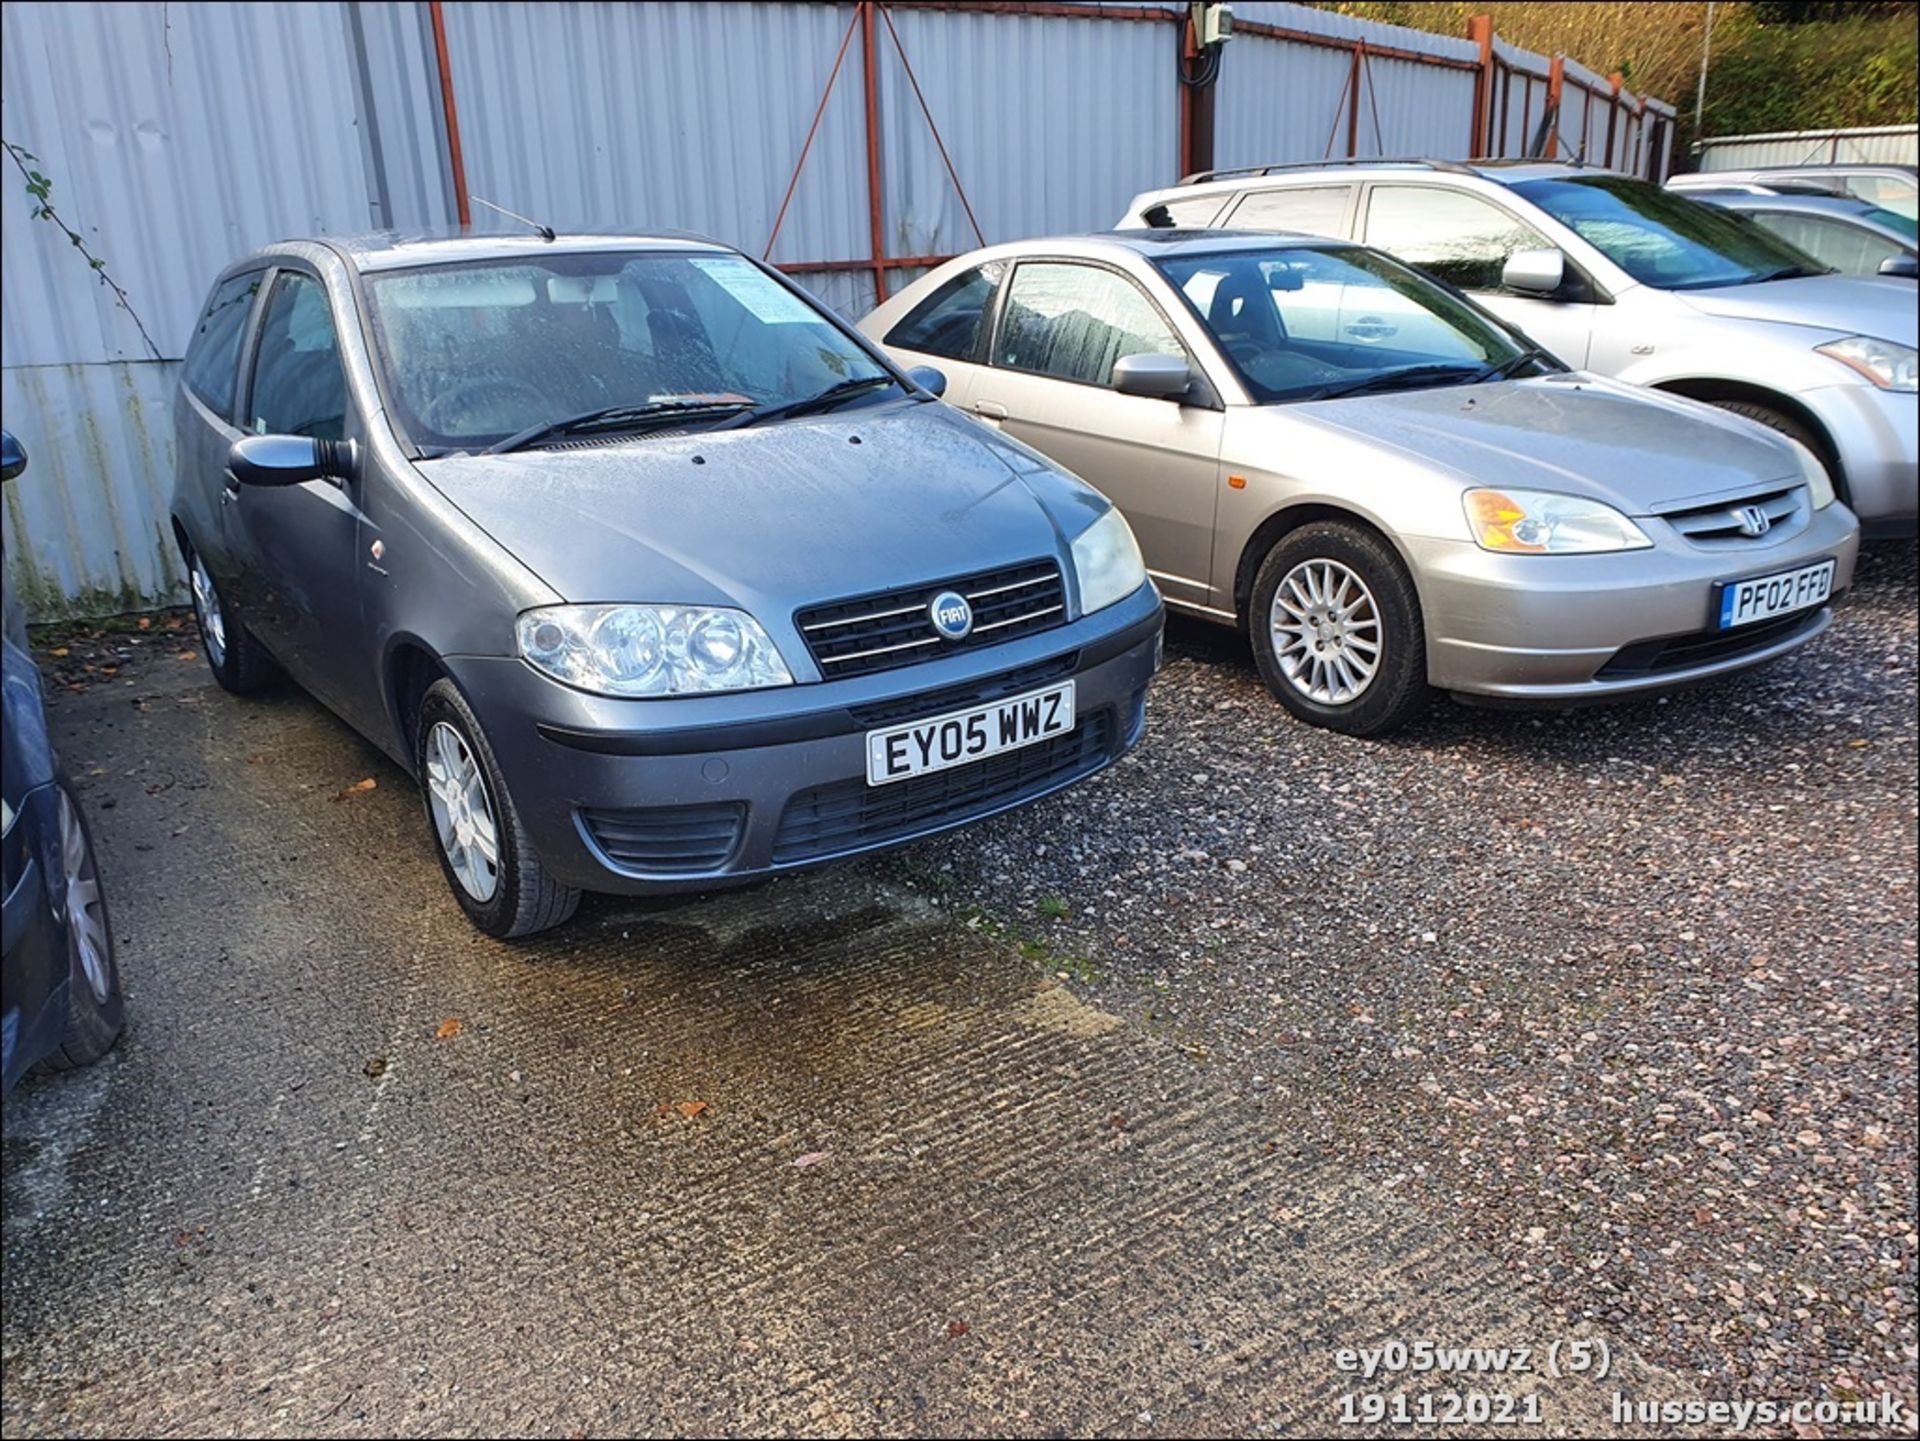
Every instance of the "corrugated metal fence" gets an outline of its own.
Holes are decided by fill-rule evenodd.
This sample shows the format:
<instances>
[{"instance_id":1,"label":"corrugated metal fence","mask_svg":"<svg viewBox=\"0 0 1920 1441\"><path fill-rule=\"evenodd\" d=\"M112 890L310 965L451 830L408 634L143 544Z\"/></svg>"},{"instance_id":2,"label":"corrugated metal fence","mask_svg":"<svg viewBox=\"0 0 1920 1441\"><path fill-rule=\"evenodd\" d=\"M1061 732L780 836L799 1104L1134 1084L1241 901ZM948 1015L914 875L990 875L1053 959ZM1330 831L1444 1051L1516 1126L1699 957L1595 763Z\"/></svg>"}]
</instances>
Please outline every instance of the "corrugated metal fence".
<instances>
[{"instance_id":1,"label":"corrugated metal fence","mask_svg":"<svg viewBox=\"0 0 1920 1441\"><path fill-rule=\"evenodd\" d=\"M1788 132L1714 138L1699 143L1695 152L1699 171L1718 171L1770 166L1842 163L1875 163L1920 164L1920 126L1898 126Z\"/></svg>"},{"instance_id":2,"label":"corrugated metal fence","mask_svg":"<svg viewBox=\"0 0 1920 1441\"><path fill-rule=\"evenodd\" d=\"M771 255L830 303L854 316L940 258L986 241L1107 226L1135 192L1177 176L1191 141L1180 71L1185 5L901 0L875 8L844 4L333 3L302 5L15 0L4 8L4 137L53 183L49 199L128 293L138 327L56 226L34 216L21 167L0 160L4 420L34 455L29 477L4 492L6 563L16 589L36 616L113 613L180 597L182 576L167 536L173 371L211 274L235 255L282 236L450 226L461 214L451 164L456 136L468 190L565 228L686 227ZM1515 50L1485 30L1457 40L1287 4L1243 3L1215 92L1215 163L1222 166L1382 154L1525 154L1549 106L1560 116L1540 142L1557 153L1662 175L1672 112L1570 62ZM443 27L448 88L442 84L434 11Z\"/></svg>"}]
</instances>

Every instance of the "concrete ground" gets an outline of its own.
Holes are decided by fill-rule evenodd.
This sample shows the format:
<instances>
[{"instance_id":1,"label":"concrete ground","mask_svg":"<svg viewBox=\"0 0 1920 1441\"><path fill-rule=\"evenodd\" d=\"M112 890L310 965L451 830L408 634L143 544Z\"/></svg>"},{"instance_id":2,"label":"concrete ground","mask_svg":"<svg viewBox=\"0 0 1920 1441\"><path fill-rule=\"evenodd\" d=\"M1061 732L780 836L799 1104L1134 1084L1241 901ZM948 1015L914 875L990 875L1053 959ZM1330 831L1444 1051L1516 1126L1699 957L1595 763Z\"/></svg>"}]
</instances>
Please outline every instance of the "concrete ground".
<instances>
[{"instance_id":1,"label":"concrete ground","mask_svg":"<svg viewBox=\"0 0 1920 1441\"><path fill-rule=\"evenodd\" d=\"M1559 1305L1554 1285L1507 1260L1467 1211L1376 1167L1323 1117L1334 1096L1297 1110L1196 1037L1212 1013L1194 999L1191 1026L1167 1026L1056 948L1013 935L1017 893L970 883L956 859L1033 832L1081 836L1152 768L1179 763L1181 721L1245 691L1246 677L1186 635L1148 746L1098 786L960 839L712 899L666 905L591 900L572 927L519 946L479 938L445 894L413 787L369 746L297 691L241 701L215 690L182 639L147 642L56 693L55 732L95 821L129 995L130 1031L108 1060L83 1074L32 1079L6 1102L3 1426L7 1434L1322 1434L1403 1392L1414 1425L1341 1430L1585 1434L1610 1428L1611 1397L1696 1399L1718 1391L1680 1366L1649 1364L1626 1316ZM1349 1373L1338 1352L1396 1341L1529 1349L1526 1371L1473 1375ZM1473 1390L1540 1406L1540 1427L1443 1426L1451 1393ZM1577 1364L1571 1341L1605 1344L1609 1378L1548 1374ZM1074 934L1081 950L1127 943L1096 928ZM1523 771L1538 758L1503 743L1502 765ZM1359 1015L1380 985L1357 975Z\"/></svg>"}]
</instances>

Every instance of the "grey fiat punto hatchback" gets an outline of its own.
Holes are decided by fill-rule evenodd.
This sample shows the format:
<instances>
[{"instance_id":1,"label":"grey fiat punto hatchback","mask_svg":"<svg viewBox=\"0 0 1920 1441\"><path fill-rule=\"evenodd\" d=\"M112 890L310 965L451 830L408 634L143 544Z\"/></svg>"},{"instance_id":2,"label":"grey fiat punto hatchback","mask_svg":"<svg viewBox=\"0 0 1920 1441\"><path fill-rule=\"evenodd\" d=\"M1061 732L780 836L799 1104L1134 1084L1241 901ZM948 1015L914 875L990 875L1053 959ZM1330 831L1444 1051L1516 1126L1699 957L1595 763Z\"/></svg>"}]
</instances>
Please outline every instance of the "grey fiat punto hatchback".
<instances>
[{"instance_id":1,"label":"grey fiat punto hatchback","mask_svg":"<svg viewBox=\"0 0 1920 1441\"><path fill-rule=\"evenodd\" d=\"M1025 803L1099 771L1137 741L1159 652L1163 610L1124 518L1098 493L1032 451L937 404L938 371L905 371L775 272L722 245L669 237L381 239L281 242L231 266L215 283L186 355L177 406L179 472L172 512L209 664L221 686L244 693L284 670L387 752L422 784L430 832L456 899L484 932L523 936L566 920L584 891L696 890L902 842Z\"/></svg>"}]
</instances>

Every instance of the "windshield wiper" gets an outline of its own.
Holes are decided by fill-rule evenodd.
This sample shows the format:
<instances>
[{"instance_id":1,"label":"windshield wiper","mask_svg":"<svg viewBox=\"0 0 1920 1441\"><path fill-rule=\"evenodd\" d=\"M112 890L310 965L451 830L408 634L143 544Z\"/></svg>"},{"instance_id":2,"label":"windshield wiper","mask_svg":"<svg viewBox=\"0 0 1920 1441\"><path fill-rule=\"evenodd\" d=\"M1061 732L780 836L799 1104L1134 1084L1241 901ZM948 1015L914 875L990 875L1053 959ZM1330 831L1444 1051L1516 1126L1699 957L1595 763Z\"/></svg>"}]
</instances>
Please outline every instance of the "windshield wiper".
<instances>
[{"instance_id":1,"label":"windshield wiper","mask_svg":"<svg viewBox=\"0 0 1920 1441\"><path fill-rule=\"evenodd\" d=\"M565 434L626 427L666 418L677 418L692 414L713 413L729 414L751 406L749 401L703 397L678 397L598 408L565 418L528 427L487 447L483 453L500 454L519 450L542 440Z\"/></svg>"},{"instance_id":2,"label":"windshield wiper","mask_svg":"<svg viewBox=\"0 0 1920 1441\"><path fill-rule=\"evenodd\" d=\"M1488 365L1474 375L1470 383L1479 384L1487 381L1508 379L1525 364L1538 361L1545 361L1558 365L1557 358L1544 349L1533 346L1503 361Z\"/></svg>"},{"instance_id":3,"label":"windshield wiper","mask_svg":"<svg viewBox=\"0 0 1920 1441\"><path fill-rule=\"evenodd\" d=\"M892 386L895 380L888 373L845 379L814 395L796 400L759 406L731 417L713 428L719 430L739 428L770 420L787 418L824 411L861 392L883 386Z\"/></svg>"},{"instance_id":4,"label":"windshield wiper","mask_svg":"<svg viewBox=\"0 0 1920 1441\"><path fill-rule=\"evenodd\" d=\"M1807 277L1834 273L1831 269L1817 270L1796 264L1790 264L1768 272L1748 276L1736 283L1743 285L1768 282L1778 280Z\"/></svg>"},{"instance_id":5,"label":"windshield wiper","mask_svg":"<svg viewBox=\"0 0 1920 1441\"><path fill-rule=\"evenodd\" d=\"M1378 373L1360 380L1324 388L1306 397L1309 401L1315 401L1412 386L1422 381L1453 377L1467 382L1479 376L1481 368L1457 363L1419 365Z\"/></svg>"}]
</instances>

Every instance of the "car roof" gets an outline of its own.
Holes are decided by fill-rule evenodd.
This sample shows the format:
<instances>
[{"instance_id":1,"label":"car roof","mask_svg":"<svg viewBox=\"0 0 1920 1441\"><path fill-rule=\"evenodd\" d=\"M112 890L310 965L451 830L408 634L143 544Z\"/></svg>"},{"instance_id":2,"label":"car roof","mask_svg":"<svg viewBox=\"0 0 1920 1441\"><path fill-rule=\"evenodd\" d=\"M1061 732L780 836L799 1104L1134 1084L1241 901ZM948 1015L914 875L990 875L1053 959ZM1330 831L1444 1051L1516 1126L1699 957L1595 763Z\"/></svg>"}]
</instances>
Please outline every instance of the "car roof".
<instances>
[{"instance_id":1,"label":"car roof","mask_svg":"<svg viewBox=\"0 0 1920 1441\"><path fill-rule=\"evenodd\" d=\"M1737 209L1801 210L1819 213L1862 216L1882 208L1850 195L1812 194L1801 192L1769 193L1740 189L1711 189L1704 187L1688 187L1687 192L1691 198L1705 199Z\"/></svg>"},{"instance_id":2,"label":"car roof","mask_svg":"<svg viewBox=\"0 0 1920 1441\"><path fill-rule=\"evenodd\" d=\"M1020 257L1042 252L1097 258L1125 253L1158 260L1173 256L1243 251L1251 248L1276 247L1305 244L1317 247L1355 248L1353 242L1324 236L1287 231L1180 228L1135 228L1101 232L1065 235L1002 243L977 254L989 258Z\"/></svg>"},{"instance_id":3,"label":"car roof","mask_svg":"<svg viewBox=\"0 0 1920 1441\"><path fill-rule=\"evenodd\" d=\"M475 234L471 229L403 233L386 231L347 236L316 237L306 243L325 245L362 273L428 265L476 261L532 258L541 255L643 250L733 252L733 248L701 235L671 231L640 233L562 233L549 238L519 230ZM264 247L258 254L264 257L286 252L301 241L285 241Z\"/></svg>"},{"instance_id":4,"label":"car roof","mask_svg":"<svg viewBox=\"0 0 1920 1441\"><path fill-rule=\"evenodd\" d=\"M1543 178L1608 177L1635 179L1621 171L1569 161L1491 159L1466 163L1442 160L1380 159L1260 166L1205 172L1183 179L1178 185L1145 192L1157 199L1170 200L1184 194L1236 191L1289 181L1325 182L1329 177L1352 180L1374 180L1386 175L1399 180L1411 175L1425 175L1437 180L1463 177L1510 185Z\"/></svg>"}]
</instances>

